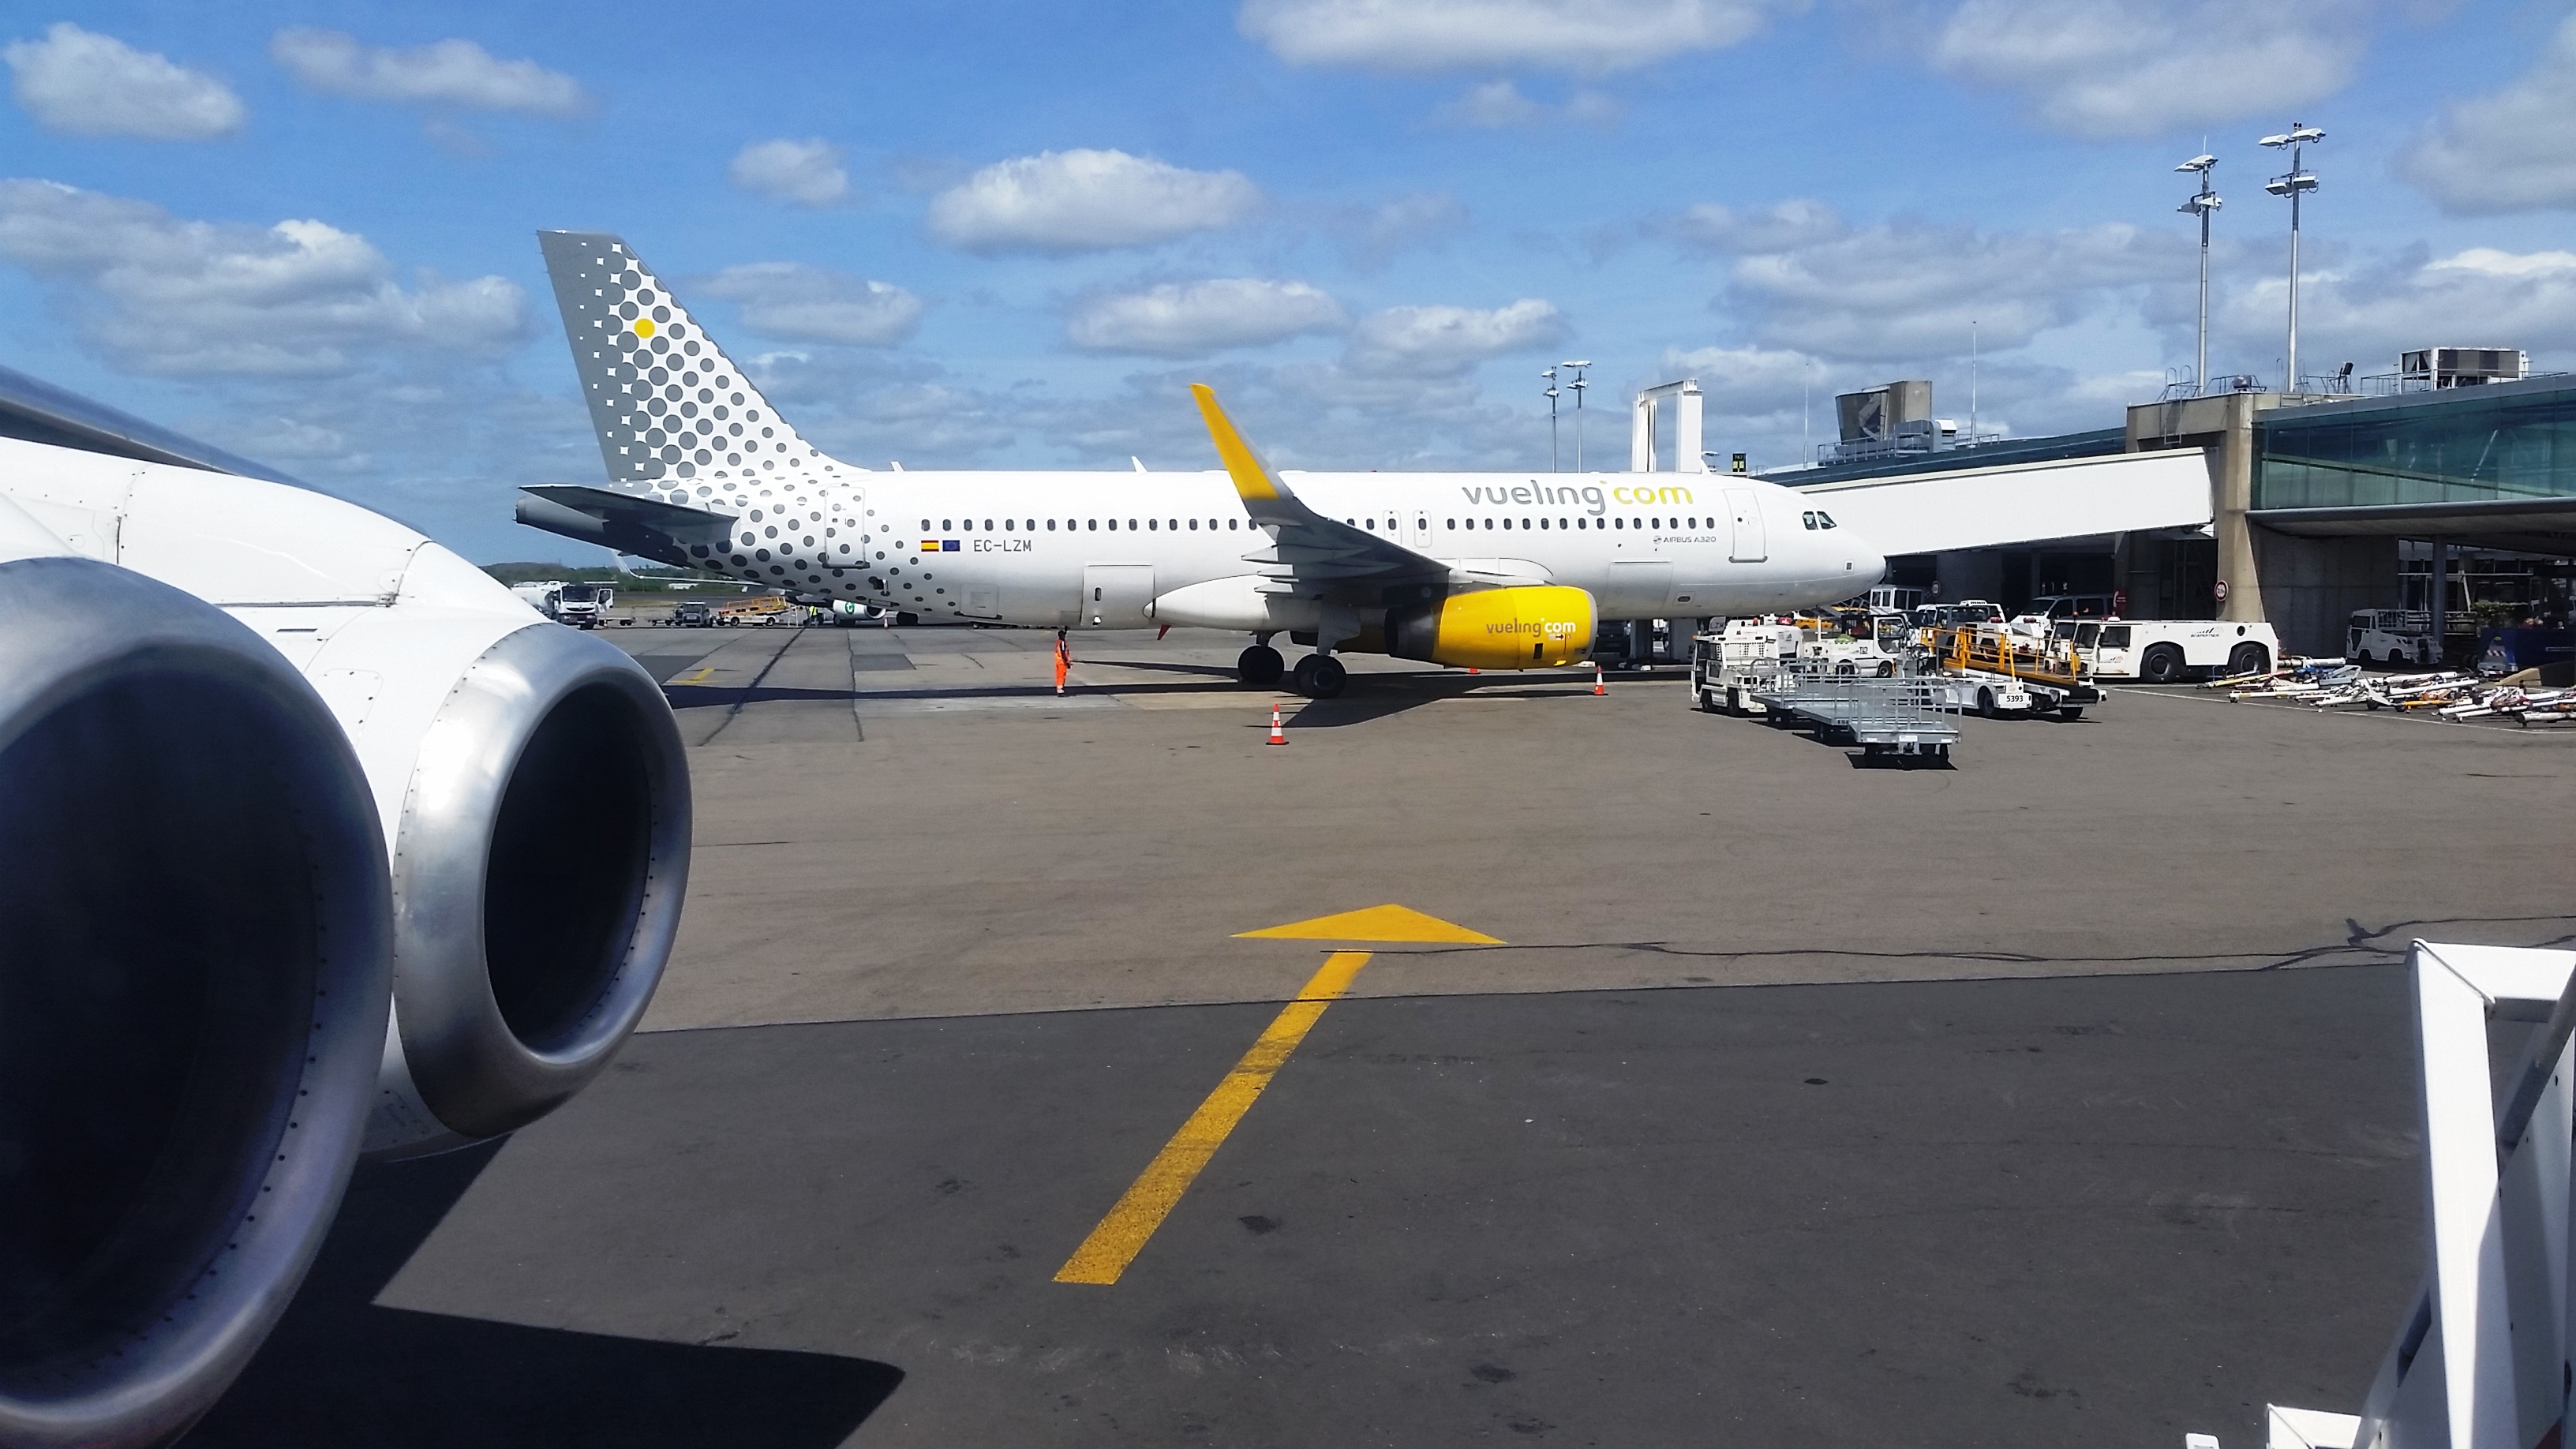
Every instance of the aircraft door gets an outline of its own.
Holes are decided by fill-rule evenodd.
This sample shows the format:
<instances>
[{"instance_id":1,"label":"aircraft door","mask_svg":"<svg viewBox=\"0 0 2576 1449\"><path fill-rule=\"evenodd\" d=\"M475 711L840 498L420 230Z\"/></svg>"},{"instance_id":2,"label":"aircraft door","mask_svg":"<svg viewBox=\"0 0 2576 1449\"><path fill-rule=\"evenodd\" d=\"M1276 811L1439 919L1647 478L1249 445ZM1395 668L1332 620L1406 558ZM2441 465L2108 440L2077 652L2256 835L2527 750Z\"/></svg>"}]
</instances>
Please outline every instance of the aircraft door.
<instances>
[{"instance_id":1,"label":"aircraft door","mask_svg":"<svg viewBox=\"0 0 2576 1449\"><path fill-rule=\"evenodd\" d=\"M1155 596L1152 565L1141 564L1091 564L1084 568L1082 599L1079 612L1080 628L1142 628L1150 623L1145 610Z\"/></svg>"},{"instance_id":2,"label":"aircraft door","mask_svg":"<svg viewBox=\"0 0 2576 1449\"><path fill-rule=\"evenodd\" d=\"M1726 489L1732 516L1733 533L1730 560L1736 562L1761 562L1767 559L1767 541L1763 516L1757 494L1752 489Z\"/></svg>"},{"instance_id":3,"label":"aircraft door","mask_svg":"<svg viewBox=\"0 0 2576 1449\"><path fill-rule=\"evenodd\" d=\"M1420 510L1407 510L1403 515L1405 524L1402 539L1405 546L1418 552L1428 553L1433 543L1431 521L1428 512Z\"/></svg>"}]
</instances>

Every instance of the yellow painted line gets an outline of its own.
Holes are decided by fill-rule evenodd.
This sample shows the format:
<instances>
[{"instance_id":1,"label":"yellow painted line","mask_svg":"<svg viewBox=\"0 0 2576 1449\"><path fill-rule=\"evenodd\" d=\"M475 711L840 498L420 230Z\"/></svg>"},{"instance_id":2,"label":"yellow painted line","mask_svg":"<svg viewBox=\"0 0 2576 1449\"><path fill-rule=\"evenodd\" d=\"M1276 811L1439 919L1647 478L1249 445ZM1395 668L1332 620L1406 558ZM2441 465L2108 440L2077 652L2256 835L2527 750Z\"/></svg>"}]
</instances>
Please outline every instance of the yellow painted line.
<instances>
[{"instance_id":1,"label":"yellow painted line","mask_svg":"<svg viewBox=\"0 0 2576 1449\"><path fill-rule=\"evenodd\" d=\"M709 664L700 668L689 675L671 680L671 684L691 685L705 682L712 675L713 669Z\"/></svg>"},{"instance_id":2,"label":"yellow painted line","mask_svg":"<svg viewBox=\"0 0 2576 1449\"><path fill-rule=\"evenodd\" d=\"M1168 1142L1056 1274L1056 1282L1105 1285L1116 1282L1328 1006L1343 994L1372 955L1366 952L1334 952Z\"/></svg>"}]
</instances>

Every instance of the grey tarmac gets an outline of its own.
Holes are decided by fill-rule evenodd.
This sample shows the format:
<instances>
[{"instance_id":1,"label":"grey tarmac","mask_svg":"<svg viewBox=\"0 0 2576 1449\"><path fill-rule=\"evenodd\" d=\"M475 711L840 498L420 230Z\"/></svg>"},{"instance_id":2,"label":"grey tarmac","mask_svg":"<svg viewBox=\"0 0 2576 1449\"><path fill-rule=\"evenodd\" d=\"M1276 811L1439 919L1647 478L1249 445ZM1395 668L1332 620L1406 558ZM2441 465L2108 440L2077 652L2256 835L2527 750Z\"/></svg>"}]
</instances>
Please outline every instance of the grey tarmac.
<instances>
[{"instance_id":1,"label":"grey tarmac","mask_svg":"<svg viewBox=\"0 0 2576 1449\"><path fill-rule=\"evenodd\" d=\"M1312 704L1231 685L1235 638L1077 635L1074 695L1054 697L1041 633L867 629L614 630L666 682L694 749L699 845L682 942L644 1032L596 1088L504 1145L363 1171L324 1262L275 1341L191 1443L741 1444L2172 1443L2187 1429L2251 1443L2265 1398L2332 1408L2356 1401L2415 1274L2418 1191L2401 957L2412 937L2536 945L2567 940L2564 740L2124 691L2081 722L1966 720L1954 770L1877 770L1803 736L1689 711L1676 681L1484 676L1359 660L1344 699ZM1381 945L1116 1285L1060 1284L1054 1270L1317 964L1329 943L1232 939L1241 931L1393 901L1497 936L1504 946ZM1273 700L1286 704L1288 746L1263 744Z\"/></svg>"}]
</instances>

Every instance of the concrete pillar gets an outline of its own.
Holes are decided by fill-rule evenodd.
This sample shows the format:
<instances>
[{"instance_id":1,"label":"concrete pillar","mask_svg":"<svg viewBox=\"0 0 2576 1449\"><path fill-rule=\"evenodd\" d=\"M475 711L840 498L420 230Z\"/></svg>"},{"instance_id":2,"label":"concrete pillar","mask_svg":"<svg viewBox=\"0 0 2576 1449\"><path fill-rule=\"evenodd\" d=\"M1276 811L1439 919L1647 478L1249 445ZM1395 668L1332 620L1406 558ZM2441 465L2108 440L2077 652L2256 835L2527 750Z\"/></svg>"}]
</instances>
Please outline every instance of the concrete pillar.
<instances>
[{"instance_id":1,"label":"concrete pillar","mask_svg":"<svg viewBox=\"0 0 2576 1449\"><path fill-rule=\"evenodd\" d=\"M1652 390L1637 395L1632 409L1631 472L1640 473L1656 471L1655 446L1658 400Z\"/></svg>"},{"instance_id":2,"label":"concrete pillar","mask_svg":"<svg viewBox=\"0 0 2576 1449\"><path fill-rule=\"evenodd\" d=\"M2215 612L2220 619L2243 622L2265 621L2263 589L2255 541L2246 514L2251 506L2256 466L2253 424L2256 413L2278 406L2278 395L2261 393L2230 393L2131 407L2127 423L2127 447L2130 452L2186 447L2201 447L2209 470L2217 580L2227 584L2228 596Z\"/></svg>"},{"instance_id":3,"label":"concrete pillar","mask_svg":"<svg viewBox=\"0 0 2576 1449\"><path fill-rule=\"evenodd\" d=\"M2252 526L2244 516L2251 506L2255 468L2255 450L2252 430L2254 394L2234 394L2222 399L2229 405L2214 447L2208 449L2213 478L2213 531L2217 544L2217 578L2228 585L2228 596L2219 607L2217 617L2232 622L2262 622L2266 620L2261 576Z\"/></svg>"}]
</instances>

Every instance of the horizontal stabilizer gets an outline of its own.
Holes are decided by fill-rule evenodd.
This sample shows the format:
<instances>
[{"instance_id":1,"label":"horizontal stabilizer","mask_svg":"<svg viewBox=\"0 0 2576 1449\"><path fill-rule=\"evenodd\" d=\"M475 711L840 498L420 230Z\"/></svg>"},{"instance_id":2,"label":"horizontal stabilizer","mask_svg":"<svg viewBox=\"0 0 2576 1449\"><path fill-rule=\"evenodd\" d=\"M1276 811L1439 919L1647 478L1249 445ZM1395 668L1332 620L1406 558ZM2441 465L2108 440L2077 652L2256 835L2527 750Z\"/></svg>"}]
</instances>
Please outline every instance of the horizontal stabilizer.
<instances>
[{"instance_id":1,"label":"horizontal stabilizer","mask_svg":"<svg viewBox=\"0 0 2576 1449\"><path fill-rule=\"evenodd\" d=\"M523 487L516 511L517 522L553 533L676 566L690 567L702 560L691 553L691 545L718 549L726 542L733 519L730 515L667 503L658 499L594 486L561 484Z\"/></svg>"}]
</instances>

